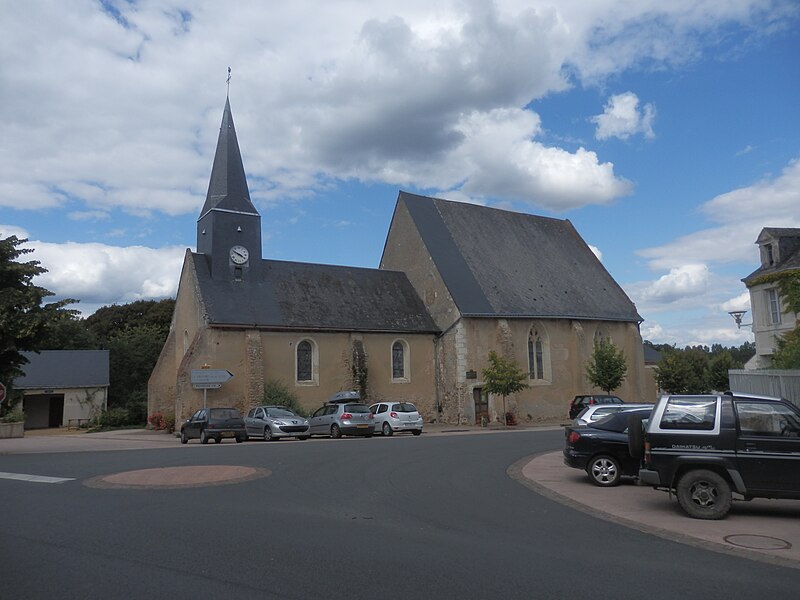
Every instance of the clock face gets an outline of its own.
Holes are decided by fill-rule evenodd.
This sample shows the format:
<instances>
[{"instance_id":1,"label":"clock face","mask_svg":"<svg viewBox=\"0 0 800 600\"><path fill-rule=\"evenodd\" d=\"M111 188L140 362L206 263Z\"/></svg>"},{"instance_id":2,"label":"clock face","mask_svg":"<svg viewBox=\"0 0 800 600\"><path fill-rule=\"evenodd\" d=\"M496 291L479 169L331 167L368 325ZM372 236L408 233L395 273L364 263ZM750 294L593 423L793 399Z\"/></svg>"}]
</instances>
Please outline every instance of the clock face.
<instances>
[{"instance_id":1,"label":"clock face","mask_svg":"<svg viewBox=\"0 0 800 600\"><path fill-rule=\"evenodd\" d=\"M249 251L244 247L239 245L235 245L230 250L230 260L235 264L240 265L244 264L248 261L249 257Z\"/></svg>"}]
</instances>

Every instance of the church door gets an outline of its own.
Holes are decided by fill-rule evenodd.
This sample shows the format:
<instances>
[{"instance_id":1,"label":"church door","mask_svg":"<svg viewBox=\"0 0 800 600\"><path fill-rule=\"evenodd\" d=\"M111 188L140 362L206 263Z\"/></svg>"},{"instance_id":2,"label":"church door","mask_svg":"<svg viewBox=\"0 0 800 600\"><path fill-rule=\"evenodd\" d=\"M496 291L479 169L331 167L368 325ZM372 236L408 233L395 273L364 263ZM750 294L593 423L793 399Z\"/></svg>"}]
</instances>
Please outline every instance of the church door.
<instances>
[{"instance_id":1,"label":"church door","mask_svg":"<svg viewBox=\"0 0 800 600\"><path fill-rule=\"evenodd\" d=\"M481 387L477 387L473 389L473 395L475 411L475 424L481 425L481 418L485 416L487 423L489 420L489 416L488 393L485 393Z\"/></svg>"}]
</instances>

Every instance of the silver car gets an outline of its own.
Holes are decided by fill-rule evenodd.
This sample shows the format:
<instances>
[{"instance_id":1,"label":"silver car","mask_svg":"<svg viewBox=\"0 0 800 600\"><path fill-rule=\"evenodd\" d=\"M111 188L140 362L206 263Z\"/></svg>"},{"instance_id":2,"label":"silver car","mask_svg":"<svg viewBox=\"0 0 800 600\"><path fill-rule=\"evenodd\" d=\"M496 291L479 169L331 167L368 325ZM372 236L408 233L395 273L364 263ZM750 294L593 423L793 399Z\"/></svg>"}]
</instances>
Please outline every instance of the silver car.
<instances>
[{"instance_id":1,"label":"silver car","mask_svg":"<svg viewBox=\"0 0 800 600\"><path fill-rule=\"evenodd\" d=\"M587 425L607 416L622 411L626 411L632 409L652 407L654 406L651 404L622 403L624 404L596 404L588 406L581 411L574 420L573 423L576 426Z\"/></svg>"},{"instance_id":2,"label":"silver car","mask_svg":"<svg viewBox=\"0 0 800 600\"><path fill-rule=\"evenodd\" d=\"M309 419L311 435L325 435L334 438L339 438L345 435L355 435L367 437L372 437L374 430L374 416L367 405L359 401L356 391L334 395L331 400L314 412Z\"/></svg>"},{"instance_id":3,"label":"silver car","mask_svg":"<svg viewBox=\"0 0 800 600\"><path fill-rule=\"evenodd\" d=\"M250 410L245 420L246 433L251 437L262 437L267 441L278 440L284 437L294 437L299 440L305 440L310 436L308 419L302 417L285 407L279 406L260 406Z\"/></svg>"},{"instance_id":4,"label":"silver car","mask_svg":"<svg viewBox=\"0 0 800 600\"><path fill-rule=\"evenodd\" d=\"M375 429L380 430L383 436L391 436L394 432L409 431L415 435L421 435L423 427L423 420L418 411L415 405L409 402L379 402L371 406L370 409L375 416Z\"/></svg>"}]
</instances>

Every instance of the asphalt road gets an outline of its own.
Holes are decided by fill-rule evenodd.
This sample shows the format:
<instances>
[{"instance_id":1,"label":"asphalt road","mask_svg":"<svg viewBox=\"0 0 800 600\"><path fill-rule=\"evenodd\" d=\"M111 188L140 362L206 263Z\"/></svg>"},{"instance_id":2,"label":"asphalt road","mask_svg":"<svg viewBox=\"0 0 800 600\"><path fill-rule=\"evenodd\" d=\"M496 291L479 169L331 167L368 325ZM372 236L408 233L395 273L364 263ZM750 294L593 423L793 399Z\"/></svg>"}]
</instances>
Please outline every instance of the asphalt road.
<instances>
[{"instance_id":1,"label":"asphalt road","mask_svg":"<svg viewBox=\"0 0 800 600\"><path fill-rule=\"evenodd\" d=\"M509 477L507 468L527 456L561 447L562 431L526 431L493 434L295 441L210 444L148 450L0 456L0 471L76 479L55 485L0 479L0 598L196 598L200 597L271 598L648 598L793 598L799 590L798 570L742 559L672 542L596 518L547 499ZM107 489L86 486L89 478L129 470L196 465L237 465L269 470L268 476L236 484L180 489Z\"/></svg>"}]
</instances>

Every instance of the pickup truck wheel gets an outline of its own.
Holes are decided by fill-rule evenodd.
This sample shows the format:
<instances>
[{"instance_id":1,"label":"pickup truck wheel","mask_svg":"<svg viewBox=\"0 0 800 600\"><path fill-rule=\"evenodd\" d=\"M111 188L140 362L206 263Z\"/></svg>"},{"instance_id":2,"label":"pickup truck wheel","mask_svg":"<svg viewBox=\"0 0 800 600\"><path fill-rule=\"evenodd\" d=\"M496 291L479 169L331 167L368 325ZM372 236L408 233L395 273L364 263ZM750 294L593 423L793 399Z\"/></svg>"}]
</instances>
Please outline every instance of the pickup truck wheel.
<instances>
[{"instance_id":1,"label":"pickup truck wheel","mask_svg":"<svg viewBox=\"0 0 800 600\"><path fill-rule=\"evenodd\" d=\"M586 470L591 482L595 485L602 487L613 487L619 485L621 475L619 462L613 457L606 455L601 455L593 458L589 463Z\"/></svg>"},{"instance_id":2,"label":"pickup truck wheel","mask_svg":"<svg viewBox=\"0 0 800 600\"><path fill-rule=\"evenodd\" d=\"M676 494L681 508L692 518L712 520L722 519L729 512L732 499L731 489L727 481L720 475L712 471L701 469L686 472L677 483Z\"/></svg>"}]
</instances>

